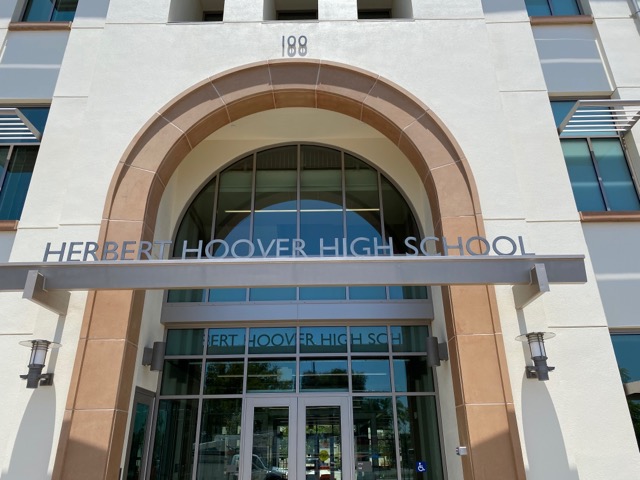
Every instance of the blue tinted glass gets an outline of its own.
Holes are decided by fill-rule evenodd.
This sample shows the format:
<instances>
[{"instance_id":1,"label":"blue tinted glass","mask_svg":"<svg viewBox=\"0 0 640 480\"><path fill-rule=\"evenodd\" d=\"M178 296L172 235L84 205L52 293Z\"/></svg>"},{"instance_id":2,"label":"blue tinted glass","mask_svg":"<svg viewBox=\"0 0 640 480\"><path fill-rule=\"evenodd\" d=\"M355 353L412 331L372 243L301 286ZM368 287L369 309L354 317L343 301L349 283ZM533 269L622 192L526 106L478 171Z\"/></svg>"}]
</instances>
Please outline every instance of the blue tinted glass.
<instances>
[{"instance_id":1,"label":"blue tinted glass","mask_svg":"<svg viewBox=\"0 0 640 480\"><path fill-rule=\"evenodd\" d=\"M428 299L427 288L422 286L389 286L389 298L394 300L411 299Z\"/></svg>"},{"instance_id":2,"label":"blue tinted glass","mask_svg":"<svg viewBox=\"0 0 640 480\"><path fill-rule=\"evenodd\" d=\"M525 0L527 11L530 16L547 16L551 15L551 10L547 0Z\"/></svg>"},{"instance_id":3,"label":"blue tinted glass","mask_svg":"<svg viewBox=\"0 0 640 480\"><path fill-rule=\"evenodd\" d=\"M285 360L256 361L252 360L248 362L247 387L247 392L251 393L264 392L291 392L295 391L296 366L296 361Z\"/></svg>"},{"instance_id":4,"label":"blue tinted glass","mask_svg":"<svg viewBox=\"0 0 640 480\"><path fill-rule=\"evenodd\" d=\"M207 355L214 355L244 354L245 348L245 344L246 330L243 328L213 328L208 330Z\"/></svg>"},{"instance_id":5,"label":"blue tinted glass","mask_svg":"<svg viewBox=\"0 0 640 480\"><path fill-rule=\"evenodd\" d=\"M296 301L296 290L295 286L290 288L251 288L249 294L249 301Z\"/></svg>"},{"instance_id":6,"label":"blue tinted glass","mask_svg":"<svg viewBox=\"0 0 640 480\"><path fill-rule=\"evenodd\" d=\"M237 240L250 238L250 222L253 169L253 155L239 161L221 173L220 180L216 218L215 238L225 240L230 246ZM217 247L214 251L216 256L225 255L223 248Z\"/></svg>"},{"instance_id":7,"label":"blue tinted glass","mask_svg":"<svg viewBox=\"0 0 640 480\"><path fill-rule=\"evenodd\" d=\"M232 288L228 289L209 289L209 302L245 302L247 298L247 289L243 288Z\"/></svg>"},{"instance_id":8,"label":"blue tinted glass","mask_svg":"<svg viewBox=\"0 0 640 480\"><path fill-rule=\"evenodd\" d=\"M78 0L56 0L56 4L53 13L52 17L52 21L72 21L74 18Z\"/></svg>"},{"instance_id":9,"label":"blue tinted glass","mask_svg":"<svg viewBox=\"0 0 640 480\"><path fill-rule=\"evenodd\" d=\"M624 383L631 382L640 381L640 335L636 334L613 334L611 337L614 350L618 365Z\"/></svg>"},{"instance_id":10,"label":"blue tinted glass","mask_svg":"<svg viewBox=\"0 0 640 480\"><path fill-rule=\"evenodd\" d=\"M395 390L399 392L421 392L434 391L432 375L432 369L427 366L427 361L426 357L409 357L407 358L397 358L393 359L394 377Z\"/></svg>"},{"instance_id":11,"label":"blue tinted glass","mask_svg":"<svg viewBox=\"0 0 640 480\"><path fill-rule=\"evenodd\" d=\"M319 256L321 253L321 242L323 247L322 252L323 256L334 256L342 251L337 251L335 247L337 243L340 247L343 236L343 214L341 205L337 205L326 202L315 200L301 200L300 225L300 238L305 242L304 251L308 256Z\"/></svg>"},{"instance_id":12,"label":"blue tinted glass","mask_svg":"<svg viewBox=\"0 0 640 480\"><path fill-rule=\"evenodd\" d=\"M24 146L14 148L3 183L0 187L0 220L16 220L20 219L21 214L34 168L39 147L35 146Z\"/></svg>"},{"instance_id":13,"label":"blue tinted glass","mask_svg":"<svg viewBox=\"0 0 640 480\"><path fill-rule=\"evenodd\" d=\"M605 205L600 190L597 177L594 169L586 140L575 139L577 140L562 140L561 143L577 207L579 211L605 211Z\"/></svg>"},{"instance_id":14,"label":"blue tinted glass","mask_svg":"<svg viewBox=\"0 0 640 480\"><path fill-rule=\"evenodd\" d=\"M377 245L382 246L380 211L380 196L377 171L355 157L345 154L345 187L347 234L347 239L351 249L352 244L355 254L364 255L374 254L374 238L377 242ZM384 255L389 253L382 248L377 254ZM356 238L362 238L367 240L361 242L353 243ZM350 250L349 254L353 254Z\"/></svg>"},{"instance_id":15,"label":"blue tinted glass","mask_svg":"<svg viewBox=\"0 0 640 480\"><path fill-rule=\"evenodd\" d=\"M640 203L619 139L610 139L592 139L592 145L610 210L636 210L640 209Z\"/></svg>"},{"instance_id":16,"label":"blue tinted glass","mask_svg":"<svg viewBox=\"0 0 640 480\"><path fill-rule=\"evenodd\" d=\"M168 303L179 303L200 302L204 302L204 295L205 291L200 289L190 290L169 290L167 300Z\"/></svg>"},{"instance_id":17,"label":"blue tinted glass","mask_svg":"<svg viewBox=\"0 0 640 480\"><path fill-rule=\"evenodd\" d=\"M576 0L552 0L553 14L556 15L580 15L581 13Z\"/></svg>"},{"instance_id":18,"label":"blue tinted glass","mask_svg":"<svg viewBox=\"0 0 640 480\"><path fill-rule=\"evenodd\" d=\"M346 300L346 287L301 287L299 290L299 300Z\"/></svg>"},{"instance_id":19,"label":"blue tinted glass","mask_svg":"<svg viewBox=\"0 0 640 480\"><path fill-rule=\"evenodd\" d=\"M395 352L424 352L426 348L426 339L428 335L428 330L427 326L391 326L391 332L392 350Z\"/></svg>"},{"instance_id":20,"label":"blue tinted glass","mask_svg":"<svg viewBox=\"0 0 640 480\"><path fill-rule=\"evenodd\" d=\"M354 392L364 392L391 391L389 359L352 359L352 384Z\"/></svg>"},{"instance_id":21,"label":"blue tinted glass","mask_svg":"<svg viewBox=\"0 0 640 480\"><path fill-rule=\"evenodd\" d=\"M379 287L349 287L349 300L381 300L386 299L386 291L385 287Z\"/></svg>"},{"instance_id":22,"label":"blue tinted glass","mask_svg":"<svg viewBox=\"0 0 640 480\"><path fill-rule=\"evenodd\" d=\"M556 126L559 127L562 122L566 117L576 103L575 101L552 101L551 106Z\"/></svg>"},{"instance_id":23,"label":"blue tinted glass","mask_svg":"<svg viewBox=\"0 0 640 480\"><path fill-rule=\"evenodd\" d=\"M20 107L19 111L27 120L41 135L44 133L49 111L49 107ZM38 140L37 140L24 139L26 140L13 140L9 143L18 144L38 143Z\"/></svg>"},{"instance_id":24,"label":"blue tinted glass","mask_svg":"<svg viewBox=\"0 0 640 480\"><path fill-rule=\"evenodd\" d=\"M367 327L351 327L350 331L351 349L352 352L388 352L389 349L388 344L389 340L386 326L369 326Z\"/></svg>"},{"instance_id":25,"label":"blue tinted glass","mask_svg":"<svg viewBox=\"0 0 640 480\"><path fill-rule=\"evenodd\" d=\"M197 395L200 390L200 379L202 367L202 362L199 360L179 360L165 360L162 375L162 380L161 395Z\"/></svg>"},{"instance_id":26,"label":"blue tinted glass","mask_svg":"<svg viewBox=\"0 0 640 480\"><path fill-rule=\"evenodd\" d=\"M401 254L406 253L408 249L405 244L404 239L411 237L419 238L420 234L412 212L404 198L398 190L388 179L381 177L381 190L384 209L384 222L385 236L395 241L394 246L394 252Z\"/></svg>"},{"instance_id":27,"label":"blue tinted glass","mask_svg":"<svg viewBox=\"0 0 640 480\"><path fill-rule=\"evenodd\" d=\"M53 0L29 0L23 17L23 21L28 22L46 22L50 21L53 8Z\"/></svg>"},{"instance_id":28,"label":"blue tinted glass","mask_svg":"<svg viewBox=\"0 0 640 480\"><path fill-rule=\"evenodd\" d=\"M176 329L168 331L167 336L165 354L168 355L202 355L203 353L205 341L203 329Z\"/></svg>"},{"instance_id":29,"label":"blue tinted glass","mask_svg":"<svg viewBox=\"0 0 640 480\"><path fill-rule=\"evenodd\" d=\"M348 391L348 374L347 361L343 359L337 359L333 360L300 360L300 390L309 391Z\"/></svg>"},{"instance_id":30,"label":"blue tinted glass","mask_svg":"<svg viewBox=\"0 0 640 480\"><path fill-rule=\"evenodd\" d=\"M248 342L250 354L271 354L296 353L296 327L292 328L251 328Z\"/></svg>"},{"instance_id":31,"label":"blue tinted glass","mask_svg":"<svg viewBox=\"0 0 640 480\"><path fill-rule=\"evenodd\" d=\"M186 241L186 249L197 249L200 239L205 246L211 238L212 231L213 211L214 199L216 183L215 177L199 192L182 219L175 238L173 256L181 259L185 248ZM185 257L197 257L197 252L185 252Z\"/></svg>"},{"instance_id":32,"label":"blue tinted glass","mask_svg":"<svg viewBox=\"0 0 640 480\"><path fill-rule=\"evenodd\" d=\"M300 332L300 353L347 353L347 332L346 327L336 327L324 326L322 327L301 327Z\"/></svg>"}]
</instances>

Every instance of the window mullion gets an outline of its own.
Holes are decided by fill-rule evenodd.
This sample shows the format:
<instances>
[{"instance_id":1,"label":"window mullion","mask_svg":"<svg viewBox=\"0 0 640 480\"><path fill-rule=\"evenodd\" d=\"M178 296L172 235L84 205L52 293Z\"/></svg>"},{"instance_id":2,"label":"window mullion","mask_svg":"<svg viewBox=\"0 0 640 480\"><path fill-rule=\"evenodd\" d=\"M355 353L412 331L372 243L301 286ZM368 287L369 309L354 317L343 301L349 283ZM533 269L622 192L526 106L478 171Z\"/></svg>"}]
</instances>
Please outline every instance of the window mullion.
<instances>
[{"instance_id":1,"label":"window mullion","mask_svg":"<svg viewBox=\"0 0 640 480\"><path fill-rule=\"evenodd\" d=\"M610 205L605 191L601 174L596 157L594 152L592 143L591 138L587 137L586 139L593 166L595 171L598 182L599 189L604 202L606 211L611 211Z\"/></svg>"},{"instance_id":2,"label":"window mullion","mask_svg":"<svg viewBox=\"0 0 640 480\"><path fill-rule=\"evenodd\" d=\"M620 140L622 148L622 152L624 156L629 172L634 189L637 197L640 199L640 190L637 176L636 175L635 170L627 154L627 150L625 138L624 136L620 136ZM1 182L0 187L1 189Z\"/></svg>"}]
</instances>

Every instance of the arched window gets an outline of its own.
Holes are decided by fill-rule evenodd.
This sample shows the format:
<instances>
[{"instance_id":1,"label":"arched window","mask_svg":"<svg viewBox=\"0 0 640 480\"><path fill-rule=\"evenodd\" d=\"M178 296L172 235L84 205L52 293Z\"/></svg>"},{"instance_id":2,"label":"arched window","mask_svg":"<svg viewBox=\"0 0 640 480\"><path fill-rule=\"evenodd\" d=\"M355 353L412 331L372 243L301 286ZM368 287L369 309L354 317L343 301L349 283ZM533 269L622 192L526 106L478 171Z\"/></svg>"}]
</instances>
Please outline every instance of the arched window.
<instances>
[{"instance_id":1,"label":"arched window","mask_svg":"<svg viewBox=\"0 0 640 480\"><path fill-rule=\"evenodd\" d=\"M292 144L257 151L237 161L213 177L196 196L184 214L176 234L174 256L181 257L184 248L193 249L201 242L205 245L215 238L209 253L215 256L303 256L384 255L406 253L405 237L420 237L419 229L407 202L395 186L376 169L364 161L345 151L318 145ZM384 300L427 299L426 287L345 287L310 287L194 290L169 292L168 302L214 302L340 300Z\"/></svg>"}]
</instances>

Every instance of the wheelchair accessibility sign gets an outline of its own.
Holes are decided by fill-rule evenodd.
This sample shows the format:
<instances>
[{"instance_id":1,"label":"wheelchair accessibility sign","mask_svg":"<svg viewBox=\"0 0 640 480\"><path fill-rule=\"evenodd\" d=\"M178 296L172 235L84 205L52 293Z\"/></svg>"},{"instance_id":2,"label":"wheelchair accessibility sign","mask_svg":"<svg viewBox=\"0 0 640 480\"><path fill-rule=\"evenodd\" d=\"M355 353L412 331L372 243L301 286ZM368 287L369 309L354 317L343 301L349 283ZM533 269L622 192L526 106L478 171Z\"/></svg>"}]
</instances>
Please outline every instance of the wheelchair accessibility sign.
<instances>
[{"instance_id":1,"label":"wheelchair accessibility sign","mask_svg":"<svg viewBox=\"0 0 640 480\"><path fill-rule=\"evenodd\" d=\"M423 461L418 461L416 464L416 471L419 473L426 473L427 469L427 463Z\"/></svg>"}]
</instances>

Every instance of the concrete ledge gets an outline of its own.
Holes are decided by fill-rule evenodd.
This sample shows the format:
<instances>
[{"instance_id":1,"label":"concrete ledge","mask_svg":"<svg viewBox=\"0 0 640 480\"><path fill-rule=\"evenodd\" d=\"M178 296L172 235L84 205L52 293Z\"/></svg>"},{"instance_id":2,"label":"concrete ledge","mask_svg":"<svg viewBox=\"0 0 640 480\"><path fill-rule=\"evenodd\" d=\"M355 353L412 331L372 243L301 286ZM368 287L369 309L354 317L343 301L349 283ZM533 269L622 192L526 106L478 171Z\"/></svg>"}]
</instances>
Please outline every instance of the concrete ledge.
<instances>
[{"instance_id":1,"label":"concrete ledge","mask_svg":"<svg viewBox=\"0 0 640 480\"><path fill-rule=\"evenodd\" d=\"M8 31L66 31L71 30L72 22L11 22L8 27Z\"/></svg>"},{"instance_id":2,"label":"concrete ledge","mask_svg":"<svg viewBox=\"0 0 640 480\"><path fill-rule=\"evenodd\" d=\"M0 231L16 231L18 226L18 220L0 220Z\"/></svg>"},{"instance_id":3,"label":"concrete ledge","mask_svg":"<svg viewBox=\"0 0 640 480\"><path fill-rule=\"evenodd\" d=\"M532 26L546 25L550 25L593 24L595 19L590 15L568 15L566 16L534 16L530 17L530 22Z\"/></svg>"},{"instance_id":4,"label":"concrete ledge","mask_svg":"<svg viewBox=\"0 0 640 480\"><path fill-rule=\"evenodd\" d=\"M593 222L640 222L640 211L610 211L606 212L580 212L580 218L583 223Z\"/></svg>"}]
</instances>

